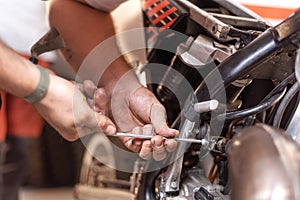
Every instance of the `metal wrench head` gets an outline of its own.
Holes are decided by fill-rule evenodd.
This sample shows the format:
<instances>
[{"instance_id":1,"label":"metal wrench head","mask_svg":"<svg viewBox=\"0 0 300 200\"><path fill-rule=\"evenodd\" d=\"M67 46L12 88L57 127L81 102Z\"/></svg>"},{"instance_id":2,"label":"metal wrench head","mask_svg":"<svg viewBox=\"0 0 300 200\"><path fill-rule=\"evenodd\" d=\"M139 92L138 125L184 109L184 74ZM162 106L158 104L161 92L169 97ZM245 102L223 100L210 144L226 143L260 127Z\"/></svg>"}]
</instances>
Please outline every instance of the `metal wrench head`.
<instances>
[{"instance_id":1,"label":"metal wrench head","mask_svg":"<svg viewBox=\"0 0 300 200\"><path fill-rule=\"evenodd\" d=\"M59 33L55 27L52 27L43 37L32 46L31 51L31 55L33 58L37 58L39 55L50 51L59 49L64 47L65 45L63 40Z\"/></svg>"}]
</instances>

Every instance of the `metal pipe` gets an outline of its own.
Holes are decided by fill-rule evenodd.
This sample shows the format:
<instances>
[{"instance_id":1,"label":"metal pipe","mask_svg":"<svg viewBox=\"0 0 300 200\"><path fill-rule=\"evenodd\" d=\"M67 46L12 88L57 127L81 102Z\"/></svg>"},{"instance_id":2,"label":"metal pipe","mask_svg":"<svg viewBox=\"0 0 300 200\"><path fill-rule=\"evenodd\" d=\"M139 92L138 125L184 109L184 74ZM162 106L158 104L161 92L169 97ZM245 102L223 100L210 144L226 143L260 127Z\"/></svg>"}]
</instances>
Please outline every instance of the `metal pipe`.
<instances>
[{"instance_id":1,"label":"metal pipe","mask_svg":"<svg viewBox=\"0 0 300 200\"><path fill-rule=\"evenodd\" d=\"M282 92L271 97L270 98L263 101L257 105L253 107L246 109L234 112L229 113L225 113L217 116L218 119L227 119L225 120L238 119L243 118L248 116L262 112L268 109L280 101L283 97L286 91L287 90L282 91Z\"/></svg>"},{"instance_id":2,"label":"metal pipe","mask_svg":"<svg viewBox=\"0 0 300 200\"><path fill-rule=\"evenodd\" d=\"M273 28L267 30L246 47L238 51L227 59L208 75L195 91L199 101L207 100L216 97L221 88L225 88L232 82L245 76L253 69L257 66L257 64L264 60L273 53L279 48L278 41L279 43L279 37L277 31ZM218 77L223 78L219 81ZM206 88L208 85L208 89Z\"/></svg>"},{"instance_id":3,"label":"metal pipe","mask_svg":"<svg viewBox=\"0 0 300 200\"><path fill-rule=\"evenodd\" d=\"M202 101L210 99L215 98L220 90L227 87L233 81L244 77L259 64L264 61L282 47L282 44L290 38L291 38L300 31L299 26L300 28L300 10L291 16L278 25L274 27L270 28L265 31L248 45L244 48L238 51L223 62L205 78L196 90L195 93L197 96L199 101ZM217 79L221 76L222 80Z\"/></svg>"}]
</instances>

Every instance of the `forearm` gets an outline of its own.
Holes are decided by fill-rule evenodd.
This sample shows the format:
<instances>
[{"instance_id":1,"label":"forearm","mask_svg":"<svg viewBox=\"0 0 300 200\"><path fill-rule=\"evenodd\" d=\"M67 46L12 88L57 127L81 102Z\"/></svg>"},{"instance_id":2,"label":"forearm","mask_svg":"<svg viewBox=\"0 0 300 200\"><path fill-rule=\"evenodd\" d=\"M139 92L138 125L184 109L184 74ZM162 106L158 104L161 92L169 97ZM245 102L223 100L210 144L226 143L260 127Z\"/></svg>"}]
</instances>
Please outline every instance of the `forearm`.
<instances>
[{"instance_id":1,"label":"forearm","mask_svg":"<svg viewBox=\"0 0 300 200\"><path fill-rule=\"evenodd\" d=\"M34 105L43 117L60 132L63 137L69 140L74 140L78 138L78 136L75 129L72 111L72 95L73 89L72 84L57 76L50 74L50 85L45 97L36 103ZM40 79L40 70L32 63L28 60L22 57L15 52L0 41L0 89L21 98L27 97L29 95L36 89ZM63 112L63 119L59 115Z\"/></svg>"},{"instance_id":2,"label":"forearm","mask_svg":"<svg viewBox=\"0 0 300 200\"><path fill-rule=\"evenodd\" d=\"M79 137L75 126L74 117L74 109L73 105L74 91L74 85L70 82L60 77L50 73L50 84L47 92L44 98L39 101L33 105L39 112L44 119L54 128L59 132L61 136L67 140L72 141L76 141ZM82 115L84 116L84 112Z\"/></svg>"},{"instance_id":3,"label":"forearm","mask_svg":"<svg viewBox=\"0 0 300 200\"><path fill-rule=\"evenodd\" d=\"M115 34L114 29L113 22L109 13L99 11L85 5L76 1L70 1L52 0L50 3L50 25L56 27L65 41L66 46L62 51L67 61L77 70L79 69L82 63L92 50L103 41L108 42L109 49L105 49L106 53L109 52L110 56L119 54L119 50L114 39L106 40ZM93 64L94 68L91 66L85 73L83 79L91 79L95 74L97 72L102 75L99 81L99 85L105 88L109 95L116 82L127 72L131 69L123 58L124 57L119 57L107 67L108 66L102 66L103 60L96 60L97 64ZM134 82L138 83L137 78L131 78Z\"/></svg>"},{"instance_id":4,"label":"forearm","mask_svg":"<svg viewBox=\"0 0 300 200\"><path fill-rule=\"evenodd\" d=\"M0 41L0 88L5 91L19 97L25 97L32 93L37 86L39 81L40 75L39 71L30 61L25 59L12 50Z\"/></svg>"},{"instance_id":5,"label":"forearm","mask_svg":"<svg viewBox=\"0 0 300 200\"><path fill-rule=\"evenodd\" d=\"M67 140L73 141L79 138L79 135L84 135L97 131L102 131L106 134L114 134L116 128L110 128L108 126L114 127L114 124L106 117L97 113L94 113L88 105L86 98L79 90L75 88L74 84L67 80L53 74L49 74L49 84L44 97L33 104L33 106L38 110L42 117L60 133ZM6 46L0 41L0 89L22 98L26 97L36 90L41 77L41 72L34 64L22 57ZM77 103L79 106L73 105ZM79 130L79 134L77 132Z\"/></svg>"}]
</instances>

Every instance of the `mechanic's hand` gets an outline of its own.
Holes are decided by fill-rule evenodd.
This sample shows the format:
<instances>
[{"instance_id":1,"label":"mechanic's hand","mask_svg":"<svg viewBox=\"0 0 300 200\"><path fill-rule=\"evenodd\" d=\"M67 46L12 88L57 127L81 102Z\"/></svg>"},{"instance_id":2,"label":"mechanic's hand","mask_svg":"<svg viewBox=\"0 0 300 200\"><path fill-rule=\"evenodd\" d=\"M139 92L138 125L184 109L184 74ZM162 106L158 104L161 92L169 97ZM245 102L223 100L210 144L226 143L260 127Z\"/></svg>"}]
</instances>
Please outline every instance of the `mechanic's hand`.
<instances>
[{"instance_id":1,"label":"mechanic's hand","mask_svg":"<svg viewBox=\"0 0 300 200\"><path fill-rule=\"evenodd\" d=\"M106 135L111 135L115 134L116 130L114 123L110 119L105 116L93 111L88 104L85 96L75 87L73 83L57 76L50 74L50 83L48 91L45 97L40 101L34 104L37 109L43 118L59 132L64 138L68 140L73 141L77 139L81 136L93 133L96 131L103 131ZM103 107L103 104L99 108Z\"/></svg>"},{"instance_id":2,"label":"mechanic's hand","mask_svg":"<svg viewBox=\"0 0 300 200\"><path fill-rule=\"evenodd\" d=\"M163 137L171 138L177 136L178 131L174 129L170 129L167 125L166 120L166 112L164 107L156 98L152 92L135 81L133 75L129 73L123 76L115 86L114 91L111 95L110 108L111 116L119 130L123 132L131 132L141 134L153 135L152 140L145 140L129 138L121 138L121 139L126 147L134 152L138 152L143 159L150 159L152 155L155 160L161 160L167 157L167 152L174 151L177 144L175 140L164 140Z\"/></svg>"},{"instance_id":3,"label":"mechanic's hand","mask_svg":"<svg viewBox=\"0 0 300 200\"><path fill-rule=\"evenodd\" d=\"M125 146L135 152L139 152L140 157L144 159L150 159L153 152L153 158L156 160L161 160L165 158L168 152L174 151L176 144L175 140L164 140L163 137L167 137L170 138L175 137L178 133L176 130L168 128L166 121L166 113L165 109L159 102L155 97L152 92L145 88L141 86L128 96L128 104L124 105L128 107L123 107L123 112L118 112L114 114L114 118L118 115L116 122L119 128L126 132L132 131L133 133L140 134L153 135L152 141L146 140L135 139L129 138L123 138L123 142Z\"/></svg>"},{"instance_id":4,"label":"mechanic's hand","mask_svg":"<svg viewBox=\"0 0 300 200\"><path fill-rule=\"evenodd\" d=\"M136 139L128 137L122 137L120 138L124 145L130 150L139 154L142 159L149 159L153 156L154 160L162 160L167 156L167 152L171 152L175 150L177 144L175 140L164 140L164 137L170 138L174 137L178 134L178 130L171 129L167 126L166 119L166 113L165 109L151 92L147 89L139 84L129 84L128 81L130 78L126 77L126 85L120 81L115 88L114 92L111 95L110 107L109 111L120 132L128 132L138 134L153 135L153 139L149 140ZM98 88L90 81L84 81L82 87L84 92L89 98L88 102L95 111L105 114L105 93L103 88Z\"/></svg>"},{"instance_id":5,"label":"mechanic's hand","mask_svg":"<svg viewBox=\"0 0 300 200\"><path fill-rule=\"evenodd\" d=\"M99 129L94 129L94 131L100 131L107 135L114 135L116 132L116 128L113 122L105 115L106 113L106 101L107 103L106 93L104 89L102 88L97 88L92 81L88 80L85 80L82 84L78 83L76 85L80 92L79 93L79 99L84 97L84 99L86 99L81 101L85 101L82 106L84 108L88 110L93 110L94 115L95 119L91 119L91 118L85 120L87 124L87 126L81 127L79 128L84 131L82 132L86 132L88 131L82 129L89 129L91 125L88 125L96 122L96 127ZM79 116L79 119L84 118ZM88 105L87 108L85 108L86 106L84 105ZM84 123L80 123L78 124L83 124L84 126Z\"/></svg>"},{"instance_id":6,"label":"mechanic's hand","mask_svg":"<svg viewBox=\"0 0 300 200\"><path fill-rule=\"evenodd\" d=\"M77 82L77 87L85 96L88 104L94 111L100 113L98 114L104 115L106 114L106 110L107 98L105 90L102 88L97 88L94 83L90 80L84 80L82 84L78 83Z\"/></svg>"}]
</instances>

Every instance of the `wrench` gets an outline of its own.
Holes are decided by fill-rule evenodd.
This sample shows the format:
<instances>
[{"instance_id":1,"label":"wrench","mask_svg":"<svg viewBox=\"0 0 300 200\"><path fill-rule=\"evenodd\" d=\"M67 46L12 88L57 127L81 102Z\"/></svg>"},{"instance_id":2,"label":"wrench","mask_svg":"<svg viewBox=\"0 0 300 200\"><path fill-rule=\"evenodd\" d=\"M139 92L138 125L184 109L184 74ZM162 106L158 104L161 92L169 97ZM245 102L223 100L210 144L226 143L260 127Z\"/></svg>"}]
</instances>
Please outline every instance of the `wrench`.
<instances>
[{"instance_id":1,"label":"wrench","mask_svg":"<svg viewBox=\"0 0 300 200\"><path fill-rule=\"evenodd\" d=\"M118 132L114 135L111 136L118 137L129 137L141 139L150 139L154 136L150 135L146 135L138 134L128 133ZM169 138L163 137L163 139L173 139L178 142L196 143L202 144L204 143L207 143L207 140L203 139L201 140L185 138Z\"/></svg>"}]
</instances>

